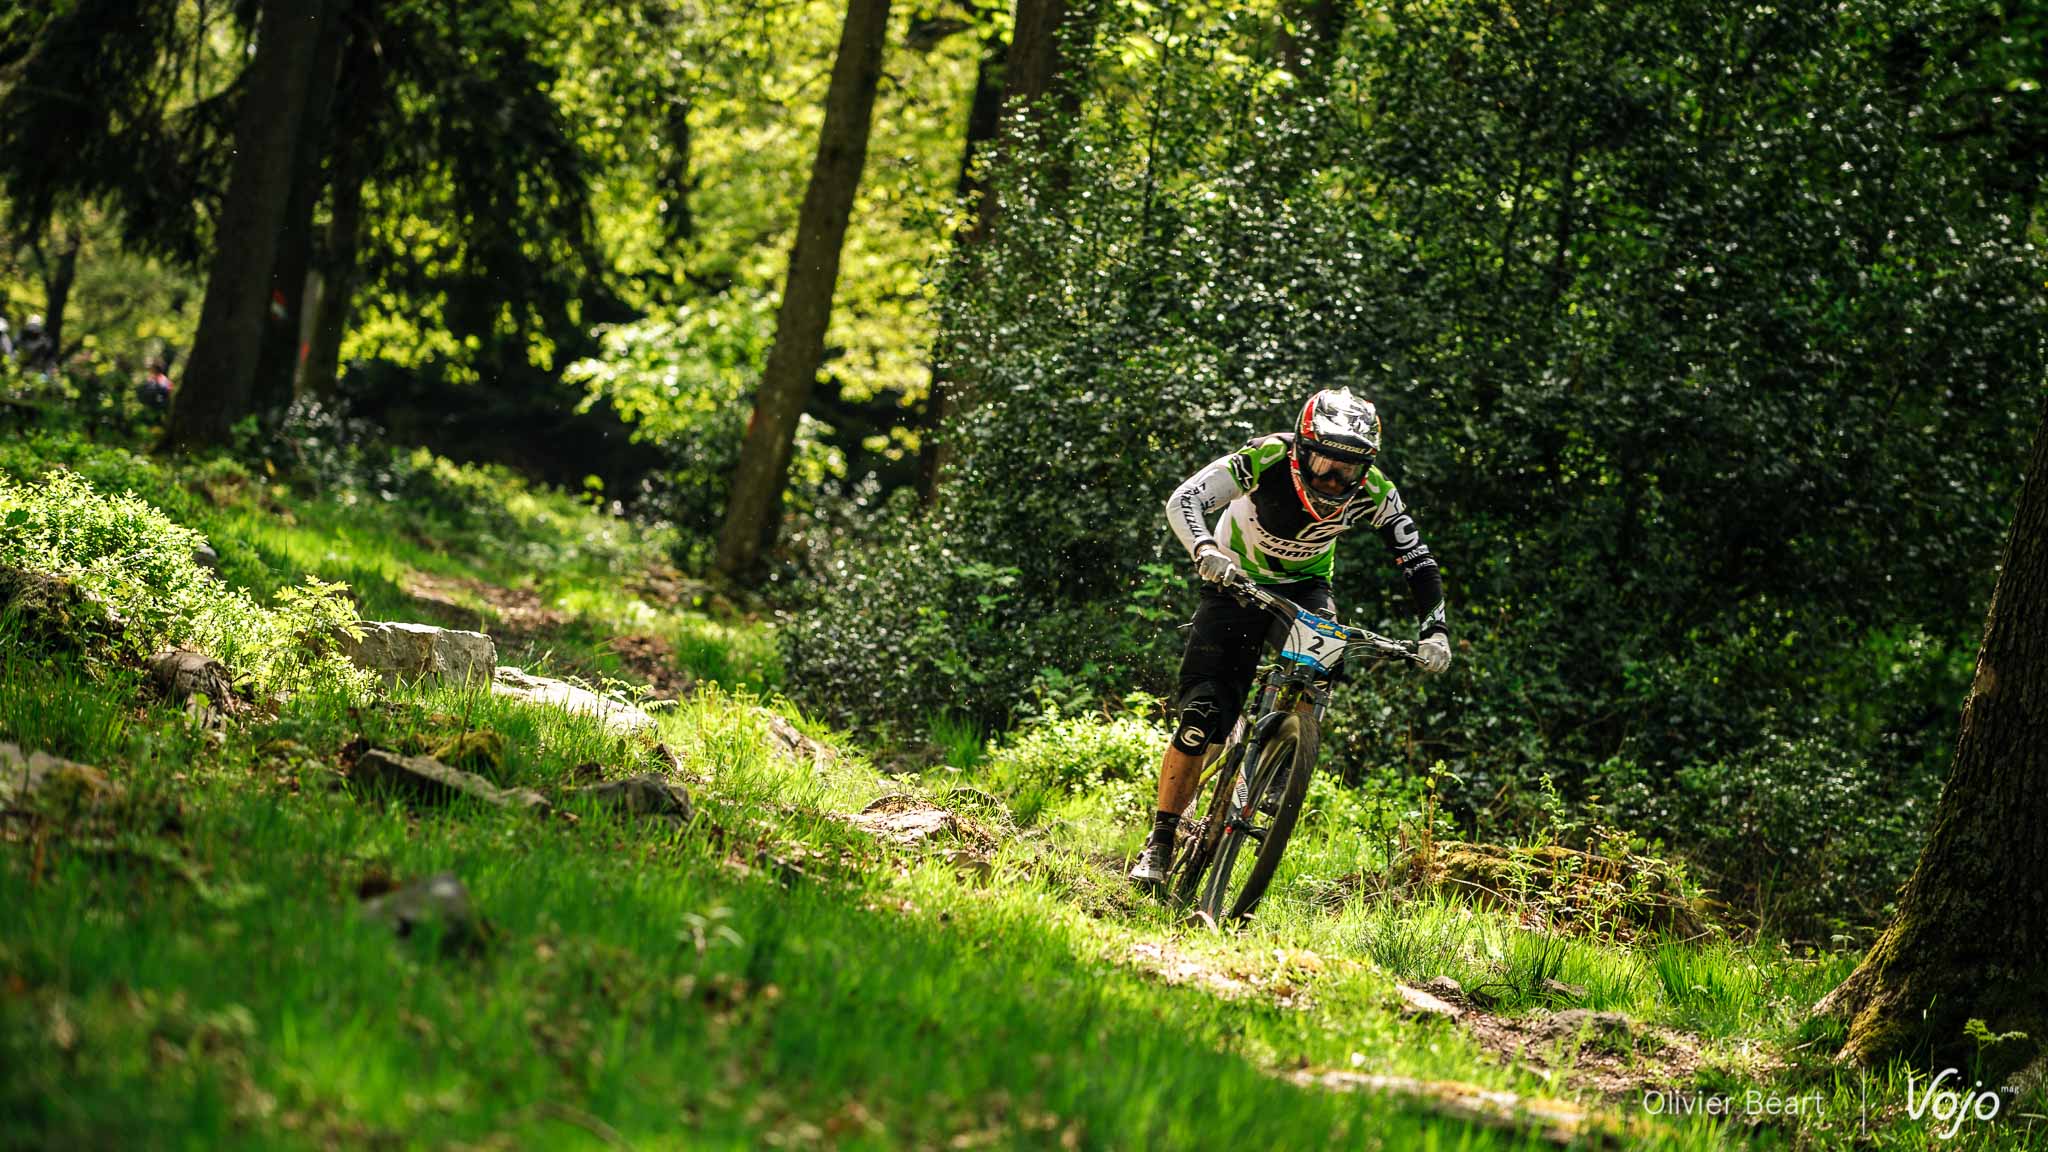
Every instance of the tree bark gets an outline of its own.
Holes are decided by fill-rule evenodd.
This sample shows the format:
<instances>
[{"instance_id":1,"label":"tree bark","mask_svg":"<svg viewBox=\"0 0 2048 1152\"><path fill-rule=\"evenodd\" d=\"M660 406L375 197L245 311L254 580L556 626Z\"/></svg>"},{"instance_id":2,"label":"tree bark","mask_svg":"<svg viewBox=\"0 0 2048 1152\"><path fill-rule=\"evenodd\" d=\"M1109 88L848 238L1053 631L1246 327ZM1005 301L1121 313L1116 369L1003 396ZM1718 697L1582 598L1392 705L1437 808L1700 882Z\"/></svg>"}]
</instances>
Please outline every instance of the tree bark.
<instances>
[{"instance_id":1,"label":"tree bark","mask_svg":"<svg viewBox=\"0 0 2048 1152\"><path fill-rule=\"evenodd\" d=\"M344 21L345 0L328 0L321 8L321 27L294 152L291 189L270 282L272 304L267 308L252 390L252 410L268 420L290 405L304 348L301 340L313 243L314 217L326 173L328 127L347 31Z\"/></svg>"},{"instance_id":2,"label":"tree bark","mask_svg":"<svg viewBox=\"0 0 2048 1152\"><path fill-rule=\"evenodd\" d=\"M77 263L84 229L77 227L63 228L54 259L45 257L38 247L36 252L44 289L44 332L52 363L61 367L68 355L64 340L69 296L76 280Z\"/></svg>"},{"instance_id":3,"label":"tree bark","mask_svg":"<svg viewBox=\"0 0 2048 1152\"><path fill-rule=\"evenodd\" d=\"M1816 1009L1851 1021L1842 1059L1867 1064L1902 1054L1962 1068L1978 1046L1963 1034L1967 1020L1983 1019L1993 1032L2024 1031L2032 1040L1994 1046L1983 1072L1988 1087L2041 1048L2048 1029L2048 807L2048 414L2034 442L2016 515L1995 587L1973 681L1964 703L1956 751L1927 842L1893 921L1854 973Z\"/></svg>"},{"instance_id":4,"label":"tree bark","mask_svg":"<svg viewBox=\"0 0 2048 1152\"><path fill-rule=\"evenodd\" d=\"M1055 110L1068 124L1078 119L1083 85L1076 74L1076 61L1092 38L1099 10L1095 0L1016 0L1012 37L1002 62L1003 91L985 148L1000 148L1004 122L1041 127ZM952 446L943 438L943 426L960 408L971 382L944 377L936 365L920 451L920 493L927 509L936 505L942 479L952 457ZM1000 198L994 185L983 183L970 225L954 238L957 246L981 243L990 235L1000 214ZM1068 183L1065 145L1060 143L1043 174L1044 185L1056 196ZM977 87L977 107L983 96Z\"/></svg>"},{"instance_id":5,"label":"tree bark","mask_svg":"<svg viewBox=\"0 0 2048 1152\"><path fill-rule=\"evenodd\" d=\"M381 28L373 17L374 5L357 4L358 20L350 30L332 117L333 156L329 187L329 220L314 255L310 279L318 288L307 292L308 336L296 388L299 394L331 398L337 386L341 345L345 336L356 283L357 260L363 222L363 193L374 159L373 145L382 112L385 74L377 43Z\"/></svg>"},{"instance_id":6,"label":"tree bark","mask_svg":"<svg viewBox=\"0 0 2048 1152\"><path fill-rule=\"evenodd\" d=\"M215 249L197 335L165 429L165 447L190 448L225 443L233 425L248 412L278 243L291 191L295 137L300 129L322 19L285 0L264 0L259 16L256 47L237 117L235 157L215 239Z\"/></svg>"},{"instance_id":7,"label":"tree bark","mask_svg":"<svg viewBox=\"0 0 2048 1152\"><path fill-rule=\"evenodd\" d=\"M1294 0L1282 5L1282 18L1276 31L1275 58L1281 68L1291 73L1299 74L1309 69L1315 60L1325 60L1341 35L1350 9L1334 0Z\"/></svg>"},{"instance_id":8,"label":"tree bark","mask_svg":"<svg viewBox=\"0 0 2048 1152\"><path fill-rule=\"evenodd\" d=\"M822 358L845 235L865 160L889 16L889 0L850 0L828 92L818 150L800 213L776 332L734 476L716 561L720 570L737 578L751 573L764 545L771 545L779 531L781 499L786 482L799 418L808 404Z\"/></svg>"},{"instance_id":9,"label":"tree bark","mask_svg":"<svg viewBox=\"0 0 2048 1152\"><path fill-rule=\"evenodd\" d=\"M956 201L970 209L965 222L953 237L956 245L972 243L980 237L980 202L990 193L976 166L986 150L992 146L1000 129L1008 46L999 36L986 37L977 67L976 83L967 121L962 160L956 184ZM927 508L936 503L938 484L948 453L940 432L955 408L954 389L937 355L932 358L931 381L920 436L920 496Z\"/></svg>"},{"instance_id":10,"label":"tree bark","mask_svg":"<svg viewBox=\"0 0 2048 1152\"><path fill-rule=\"evenodd\" d=\"M1027 123L1042 123L1057 99L1058 110L1070 117L1078 112L1081 85L1073 81L1071 56L1092 34L1096 13L1092 0L1082 0L1078 8L1063 0L1016 0L1012 39L1007 52L1001 119L1008 120L1023 116ZM999 213L999 197L988 187L980 199L972 238L986 237ZM1063 165L1055 164L1046 179L1051 186L1064 186Z\"/></svg>"}]
</instances>

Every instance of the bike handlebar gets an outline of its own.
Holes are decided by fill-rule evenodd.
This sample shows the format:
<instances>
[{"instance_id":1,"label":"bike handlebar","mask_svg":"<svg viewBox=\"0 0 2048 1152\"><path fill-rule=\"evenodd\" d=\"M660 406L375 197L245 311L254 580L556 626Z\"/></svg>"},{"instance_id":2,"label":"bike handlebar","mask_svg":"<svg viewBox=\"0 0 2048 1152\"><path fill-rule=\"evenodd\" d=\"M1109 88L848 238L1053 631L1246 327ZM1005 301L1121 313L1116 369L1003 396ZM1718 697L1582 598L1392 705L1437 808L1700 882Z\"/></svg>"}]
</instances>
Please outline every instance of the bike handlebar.
<instances>
[{"instance_id":1,"label":"bike handlebar","mask_svg":"<svg viewBox=\"0 0 2048 1152\"><path fill-rule=\"evenodd\" d=\"M1419 664L1416 641L1396 641L1364 629L1338 624L1345 634L1347 656L1356 648L1362 648L1370 655L1385 659L1402 659ZM1222 587L1243 599L1248 599L1277 614L1292 620L1303 610L1291 600L1268 591L1241 574Z\"/></svg>"}]
</instances>

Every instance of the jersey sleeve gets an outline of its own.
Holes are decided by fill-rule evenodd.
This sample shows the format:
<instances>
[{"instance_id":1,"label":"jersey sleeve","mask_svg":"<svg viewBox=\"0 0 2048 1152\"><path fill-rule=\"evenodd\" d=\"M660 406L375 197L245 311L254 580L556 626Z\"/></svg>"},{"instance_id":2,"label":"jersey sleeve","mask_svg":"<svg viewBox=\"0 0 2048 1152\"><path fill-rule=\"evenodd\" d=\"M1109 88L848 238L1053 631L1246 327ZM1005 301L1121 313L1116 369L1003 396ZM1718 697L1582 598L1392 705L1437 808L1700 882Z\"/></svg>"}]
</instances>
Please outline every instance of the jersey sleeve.
<instances>
[{"instance_id":1,"label":"jersey sleeve","mask_svg":"<svg viewBox=\"0 0 2048 1152\"><path fill-rule=\"evenodd\" d=\"M1395 565L1404 576L1413 606L1421 625L1421 636L1448 633L1442 578L1438 563L1425 543L1397 488L1374 467L1367 481L1368 488L1377 497L1372 520Z\"/></svg>"},{"instance_id":2,"label":"jersey sleeve","mask_svg":"<svg viewBox=\"0 0 2048 1152\"><path fill-rule=\"evenodd\" d=\"M1166 502L1167 520L1175 535L1192 558L1203 543L1215 543L1209 525L1209 516L1245 491L1238 478L1241 452L1212 461L1180 484Z\"/></svg>"}]
</instances>

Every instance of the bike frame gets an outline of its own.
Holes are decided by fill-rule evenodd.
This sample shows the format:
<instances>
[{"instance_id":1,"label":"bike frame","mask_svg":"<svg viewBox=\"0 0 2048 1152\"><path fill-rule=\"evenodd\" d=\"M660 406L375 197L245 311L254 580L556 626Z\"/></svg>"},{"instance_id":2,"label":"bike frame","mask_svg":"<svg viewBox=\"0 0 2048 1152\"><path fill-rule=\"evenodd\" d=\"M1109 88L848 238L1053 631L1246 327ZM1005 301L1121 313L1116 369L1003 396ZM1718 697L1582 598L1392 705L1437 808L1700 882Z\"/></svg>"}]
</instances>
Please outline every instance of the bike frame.
<instances>
[{"instance_id":1,"label":"bike frame","mask_svg":"<svg viewBox=\"0 0 2048 1152\"><path fill-rule=\"evenodd\" d=\"M1415 645L1385 638L1367 630L1347 627L1305 610L1293 602L1241 578L1226 588L1240 599L1255 602L1289 624L1290 634L1281 646L1277 660L1263 670L1257 704L1248 723L1241 719L1241 736L1217 758L1218 771L1231 771L1235 777L1220 829L1203 831L1200 867L1212 870L1203 887L1202 904L1221 906L1220 886L1229 883L1229 873L1215 868L1219 856L1235 857L1235 852L1225 852L1228 843L1249 833L1251 839L1264 840L1255 825L1259 796L1252 794L1260 753L1273 728L1307 699L1315 723L1320 726L1332 696L1334 675L1355 650L1369 658L1417 660ZM1197 796L1214 778L1211 773L1197 787ZM1301 640L1299 652L1288 645ZM1337 640L1334 648L1323 640Z\"/></svg>"}]
</instances>

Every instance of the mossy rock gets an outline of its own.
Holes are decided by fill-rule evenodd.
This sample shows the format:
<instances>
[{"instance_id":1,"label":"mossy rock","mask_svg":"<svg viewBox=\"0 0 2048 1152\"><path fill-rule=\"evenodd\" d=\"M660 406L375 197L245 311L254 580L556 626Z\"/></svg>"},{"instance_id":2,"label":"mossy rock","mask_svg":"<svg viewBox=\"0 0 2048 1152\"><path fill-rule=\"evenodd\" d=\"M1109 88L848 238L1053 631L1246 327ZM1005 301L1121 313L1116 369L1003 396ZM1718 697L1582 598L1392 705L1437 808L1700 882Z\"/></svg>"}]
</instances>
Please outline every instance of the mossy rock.
<instances>
[{"instance_id":1,"label":"mossy rock","mask_svg":"<svg viewBox=\"0 0 2048 1152\"><path fill-rule=\"evenodd\" d=\"M499 732L486 729L463 731L433 745L430 754L447 765L484 776L495 782L502 783L507 742Z\"/></svg>"},{"instance_id":2,"label":"mossy rock","mask_svg":"<svg viewBox=\"0 0 2048 1152\"><path fill-rule=\"evenodd\" d=\"M51 574L0 564L0 619L10 619L21 641L32 651L102 654L116 647L124 635L125 623L100 600L69 581Z\"/></svg>"},{"instance_id":3,"label":"mossy rock","mask_svg":"<svg viewBox=\"0 0 2048 1152\"><path fill-rule=\"evenodd\" d=\"M1415 859L1415 879L1440 891L1478 903L1520 909L1542 906L1561 929L1575 922L1619 926L1687 938L1707 934L1711 918L1705 901L1687 884L1681 867L1649 856L1597 854L1556 845L1516 846L1453 843L1438 846L1431 860Z\"/></svg>"}]
</instances>

